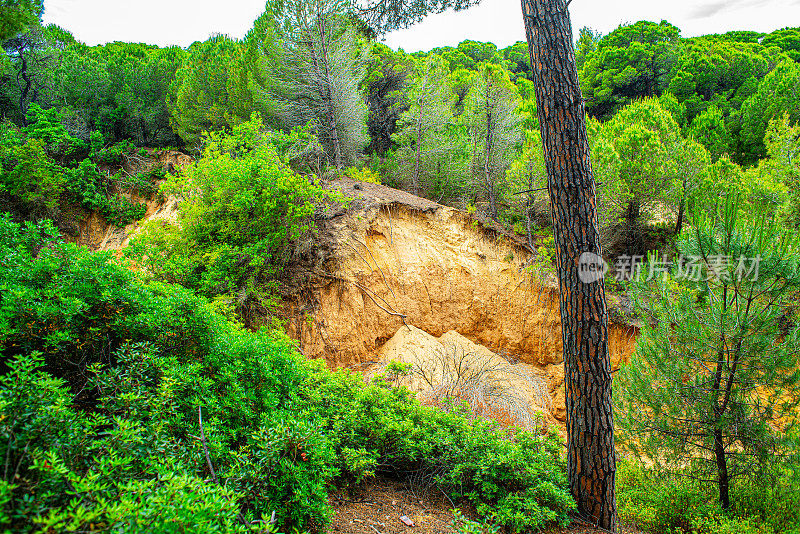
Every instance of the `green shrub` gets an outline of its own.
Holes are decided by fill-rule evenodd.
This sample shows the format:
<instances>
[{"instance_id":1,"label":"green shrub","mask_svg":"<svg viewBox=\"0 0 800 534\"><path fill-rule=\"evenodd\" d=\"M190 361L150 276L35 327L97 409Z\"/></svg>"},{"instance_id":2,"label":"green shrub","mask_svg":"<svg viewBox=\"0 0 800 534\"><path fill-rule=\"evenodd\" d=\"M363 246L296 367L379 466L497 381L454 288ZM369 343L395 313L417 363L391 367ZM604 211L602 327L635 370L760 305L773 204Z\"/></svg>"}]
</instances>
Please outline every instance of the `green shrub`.
<instances>
[{"instance_id":1,"label":"green shrub","mask_svg":"<svg viewBox=\"0 0 800 534\"><path fill-rule=\"evenodd\" d=\"M575 505L569 493L559 438L553 434L539 435L521 432L512 435L493 422L470 419L458 410L451 412L420 405L407 390L364 384L361 376L342 371L333 373L318 367L299 395L323 414L326 430L338 453L338 467L345 479L358 480L373 473L400 474L414 473L430 486L437 485L449 493L452 499L468 499L484 519L510 528L512 532L535 530L552 523L567 525Z\"/></svg>"},{"instance_id":2,"label":"green shrub","mask_svg":"<svg viewBox=\"0 0 800 534\"><path fill-rule=\"evenodd\" d=\"M29 140L23 143L0 146L0 192L4 192L16 197L23 206L25 211L36 213L44 208L51 210L57 206L64 190L65 180L63 169L52 161L48 155L44 144L38 140Z\"/></svg>"},{"instance_id":3,"label":"green shrub","mask_svg":"<svg viewBox=\"0 0 800 534\"><path fill-rule=\"evenodd\" d=\"M143 417L122 417L120 413L87 415L74 408L73 396L61 381L38 369L41 359L34 355L10 361L10 371L0 378L0 435L3 439L2 452L14 471L5 473L0 494L2 526L21 532L79 532L89 530L112 530L130 532L245 532L244 525L238 519L237 493L218 485L209 484L197 476L188 474L175 456L163 453L175 448L175 441L157 427L170 417L155 408L146 413L155 419L147 422Z\"/></svg>"},{"instance_id":4,"label":"green shrub","mask_svg":"<svg viewBox=\"0 0 800 534\"><path fill-rule=\"evenodd\" d=\"M15 201L15 211L26 219L38 220L52 212L66 200L70 200L89 210L97 211L108 221L116 226L124 226L143 217L146 211L145 204L132 202L120 194L110 195L107 182L115 182L119 191L139 190L146 195L156 193L151 181L143 178L132 184L123 183L119 176L107 178L98 169L95 161L121 163L121 158L107 157L112 151L121 154L129 149L126 144L102 149L102 134L93 135L90 139L89 157L81 159L79 155L88 153L86 143L71 136L60 121L61 115L57 109L43 110L34 104L29 114L29 125L21 130L8 123L0 124L0 193L11 195Z\"/></svg>"},{"instance_id":5,"label":"green shrub","mask_svg":"<svg viewBox=\"0 0 800 534\"><path fill-rule=\"evenodd\" d=\"M124 165L126 155L135 151L135 145L129 140L125 140L108 145L105 144L105 140L103 136L100 132L94 132L90 138L92 159L100 163L108 165Z\"/></svg>"},{"instance_id":6,"label":"green shrub","mask_svg":"<svg viewBox=\"0 0 800 534\"><path fill-rule=\"evenodd\" d=\"M37 104L31 104L27 113L27 125L22 130L28 140L36 140L46 147L49 155L63 165L70 159L80 154L85 154L88 147L84 141L71 135L62 122L62 111L58 108L43 109Z\"/></svg>"},{"instance_id":7,"label":"green shrub","mask_svg":"<svg viewBox=\"0 0 800 534\"><path fill-rule=\"evenodd\" d=\"M751 534L800 533L799 491L792 471L776 463L773 473L765 473L759 483L740 481L732 487L734 507L727 514L722 512L717 501L717 495L709 492L707 485L692 479L687 472L685 476L660 474L650 470L633 461L618 462L617 489L617 498L620 520L652 534Z\"/></svg>"},{"instance_id":8,"label":"green shrub","mask_svg":"<svg viewBox=\"0 0 800 534\"><path fill-rule=\"evenodd\" d=\"M252 316L268 316L275 308L274 292L271 285L298 248L311 246L310 233L313 229L313 216L319 203L341 197L322 188L315 178L297 174L289 165L308 142L309 133L295 132L291 135L268 132L259 118L255 115L253 120L237 126L229 133L211 133L201 159L188 167L180 175L170 177L162 191L183 197L179 227L149 224L125 253L158 279L181 284L209 298L225 298L235 304L241 318L250 326Z\"/></svg>"},{"instance_id":9,"label":"green shrub","mask_svg":"<svg viewBox=\"0 0 800 534\"><path fill-rule=\"evenodd\" d=\"M773 534L773 530L768 526L758 526L753 521L746 519L731 518L723 515L716 514L706 517L693 518L691 526L686 532L688 534Z\"/></svg>"},{"instance_id":10,"label":"green shrub","mask_svg":"<svg viewBox=\"0 0 800 534\"><path fill-rule=\"evenodd\" d=\"M617 480L617 497L618 509L621 522L632 524L643 530L657 534L671 534L678 529L689 530L694 519L700 517L707 517L719 510L714 496L709 496L700 484L687 477L665 476L649 471L633 461L623 461L618 463Z\"/></svg>"},{"instance_id":11,"label":"green shrub","mask_svg":"<svg viewBox=\"0 0 800 534\"><path fill-rule=\"evenodd\" d=\"M733 513L740 517L749 518L769 527L777 533L800 534L800 482L798 475L797 466L786 465L776 458L770 473L766 473L754 481L743 481L735 485L732 492L734 497Z\"/></svg>"},{"instance_id":12,"label":"green shrub","mask_svg":"<svg viewBox=\"0 0 800 534\"><path fill-rule=\"evenodd\" d=\"M249 332L215 314L207 302L184 288L155 282L145 283L104 255L59 242L50 224L21 226L0 217L0 355L5 366L0 378L0 458L9 459L0 481L0 526L21 532L107 530L171 532L178 528L172 518L180 518L188 531L245 531L245 521L263 530L274 515L278 528L318 531L329 521L328 489L332 483L354 483L379 473L414 477L473 504L484 519L518 532L569 523L574 504L568 492L560 441L553 435L511 434L489 422L420 405L407 390L365 383L360 375L328 371L322 363L304 360L286 337L265 331Z\"/></svg>"}]
</instances>

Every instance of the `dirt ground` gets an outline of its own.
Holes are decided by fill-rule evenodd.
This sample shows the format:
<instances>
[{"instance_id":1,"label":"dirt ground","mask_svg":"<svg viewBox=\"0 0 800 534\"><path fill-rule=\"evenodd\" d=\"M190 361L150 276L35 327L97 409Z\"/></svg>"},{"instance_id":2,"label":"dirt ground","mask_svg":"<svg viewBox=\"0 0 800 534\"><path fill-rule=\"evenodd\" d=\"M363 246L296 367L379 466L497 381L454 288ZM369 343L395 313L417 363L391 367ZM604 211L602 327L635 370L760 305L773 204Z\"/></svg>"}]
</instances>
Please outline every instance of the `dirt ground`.
<instances>
[{"instance_id":1,"label":"dirt ground","mask_svg":"<svg viewBox=\"0 0 800 534\"><path fill-rule=\"evenodd\" d=\"M334 510L334 514L329 533L374 534L398 534L402 533L427 534L440 534L457 532L450 526L453 518L451 510L454 506L440 493L429 491L422 495L415 491L408 485L398 481L379 479L350 494L346 491L339 491L331 496L331 503ZM414 526L408 526L401 521L401 516L410 519Z\"/></svg>"},{"instance_id":2,"label":"dirt ground","mask_svg":"<svg viewBox=\"0 0 800 534\"><path fill-rule=\"evenodd\" d=\"M458 506L466 516L474 519L474 512L462 503L452 503L442 493L431 490L423 493L400 481L384 479L378 479L350 493L346 491L338 491L331 495L330 499L334 514L328 533L365 534L448 534L457 532L451 525L453 518L451 510ZM555 527L545 530L543 534L587 534L605 532L587 525L576 522L566 528ZM646 534L636 530L622 526L619 530L619 534ZM414 526L406 525L400 517L408 518Z\"/></svg>"}]
</instances>

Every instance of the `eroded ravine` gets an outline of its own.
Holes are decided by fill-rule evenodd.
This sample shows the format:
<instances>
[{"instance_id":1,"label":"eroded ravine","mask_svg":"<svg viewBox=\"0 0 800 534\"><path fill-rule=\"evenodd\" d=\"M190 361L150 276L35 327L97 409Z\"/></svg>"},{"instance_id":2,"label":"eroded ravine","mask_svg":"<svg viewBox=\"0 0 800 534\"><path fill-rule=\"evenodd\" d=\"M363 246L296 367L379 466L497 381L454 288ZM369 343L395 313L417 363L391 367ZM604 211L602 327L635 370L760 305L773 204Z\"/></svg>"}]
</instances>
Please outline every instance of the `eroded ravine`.
<instances>
[{"instance_id":1,"label":"eroded ravine","mask_svg":"<svg viewBox=\"0 0 800 534\"><path fill-rule=\"evenodd\" d=\"M560 313L557 289L553 283L543 283L526 268L533 256L520 237L477 220L463 212L388 187L344 179L331 184L353 199L347 209L340 208L319 218L313 245L287 272L284 296L284 313L288 331L308 358L324 358L331 367L346 367L371 372L389 359L414 362L414 343L429 346L437 340L447 340L453 350L492 353L540 378L550 398L544 407L559 421L565 417ZM76 240L94 249L113 250L124 248L143 221L120 230L107 227L89 217ZM609 331L612 368L631 357L638 329L632 322L613 312ZM160 219L171 224L177 221L178 201L171 197L161 202L148 202L147 220ZM175 160L176 168L189 160ZM612 311L620 306L611 298ZM409 335L413 328L419 335Z\"/></svg>"},{"instance_id":2,"label":"eroded ravine","mask_svg":"<svg viewBox=\"0 0 800 534\"><path fill-rule=\"evenodd\" d=\"M545 376L552 399L552 413L558 420L564 417L562 350L558 293L555 287L541 283L525 269L532 256L520 238L486 226L456 209L445 207L384 186L343 181L338 184L347 195L360 199L345 214L326 221L320 235L329 254L317 263L312 285L297 299L289 302L289 333L298 340L306 357L325 358L332 367L366 367L379 360L382 347L408 324L438 338L451 331L512 361L531 365L532 370ZM612 366L630 357L638 329L627 321L613 320L609 327Z\"/></svg>"}]
</instances>

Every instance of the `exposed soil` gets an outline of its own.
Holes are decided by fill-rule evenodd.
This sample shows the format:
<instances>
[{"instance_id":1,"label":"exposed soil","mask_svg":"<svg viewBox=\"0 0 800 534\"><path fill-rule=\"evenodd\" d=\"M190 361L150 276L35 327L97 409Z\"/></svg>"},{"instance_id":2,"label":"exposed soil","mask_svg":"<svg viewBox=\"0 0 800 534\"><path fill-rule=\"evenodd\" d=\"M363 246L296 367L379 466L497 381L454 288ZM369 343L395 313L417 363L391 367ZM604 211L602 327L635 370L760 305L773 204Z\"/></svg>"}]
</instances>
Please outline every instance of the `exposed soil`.
<instances>
[{"instance_id":1,"label":"exposed soil","mask_svg":"<svg viewBox=\"0 0 800 534\"><path fill-rule=\"evenodd\" d=\"M338 490L329 497L333 511L333 517L328 533L365 534L448 534L458 532L452 526L454 504L440 492L434 489L427 491L416 490L406 483L400 481L380 478L352 491ZM545 530L543 534L597 534L606 532L577 521L565 528L553 527ZM468 518L475 519L475 513L467 503L454 503ZM625 526L621 526L618 534L647 534L638 530ZM413 526L409 526L402 522L401 516L413 521Z\"/></svg>"},{"instance_id":2,"label":"exposed soil","mask_svg":"<svg viewBox=\"0 0 800 534\"><path fill-rule=\"evenodd\" d=\"M331 496L331 504L335 511L329 533L380 534L442 534L457 532L450 525L453 519L452 509L453 505L440 493L433 491L421 492L415 491L407 484L395 480L379 479L355 491L350 495L345 491L338 491ZM405 517L413 521L414 527L408 526L401 521L400 517Z\"/></svg>"}]
</instances>

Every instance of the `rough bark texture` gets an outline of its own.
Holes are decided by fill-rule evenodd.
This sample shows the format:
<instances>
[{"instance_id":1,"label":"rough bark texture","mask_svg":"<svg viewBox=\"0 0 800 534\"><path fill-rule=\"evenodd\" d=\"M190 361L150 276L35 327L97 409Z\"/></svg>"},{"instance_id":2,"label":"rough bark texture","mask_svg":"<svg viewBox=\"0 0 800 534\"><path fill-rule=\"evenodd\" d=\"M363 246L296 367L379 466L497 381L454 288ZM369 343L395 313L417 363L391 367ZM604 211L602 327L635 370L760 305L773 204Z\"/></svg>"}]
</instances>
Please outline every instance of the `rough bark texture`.
<instances>
[{"instance_id":1,"label":"rough bark texture","mask_svg":"<svg viewBox=\"0 0 800 534\"><path fill-rule=\"evenodd\" d=\"M572 492L581 514L602 528L615 531L617 526L615 495L615 458L612 413L610 365L608 347L608 318L603 279L586 284L580 280L579 259L586 251L601 256L594 176L592 172L586 130L584 105L577 77L570 21L565 0L521 0L530 55L551 198L559 280L565 374L568 444L568 474Z\"/></svg>"}]
</instances>

